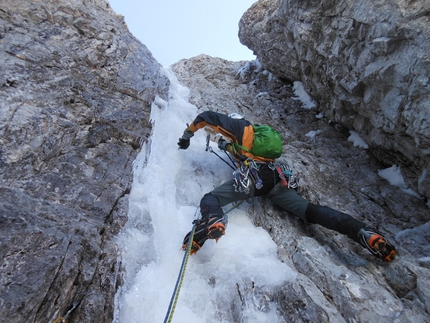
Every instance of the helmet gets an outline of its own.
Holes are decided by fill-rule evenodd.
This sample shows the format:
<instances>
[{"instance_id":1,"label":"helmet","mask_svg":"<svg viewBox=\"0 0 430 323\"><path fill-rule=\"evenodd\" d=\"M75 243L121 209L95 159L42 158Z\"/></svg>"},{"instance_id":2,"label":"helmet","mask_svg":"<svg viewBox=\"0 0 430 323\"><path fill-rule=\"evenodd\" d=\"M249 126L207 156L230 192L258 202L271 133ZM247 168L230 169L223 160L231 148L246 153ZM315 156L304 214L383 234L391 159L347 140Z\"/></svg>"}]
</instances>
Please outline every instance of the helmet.
<instances>
[{"instance_id":1,"label":"helmet","mask_svg":"<svg viewBox=\"0 0 430 323\"><path fill-rule=\"evenodd\" d=\"M228 117L232 118L233 119L244 119L244 116L238 113L231 113L227 115L229 116Z\"/></svg>"}]
</instances>

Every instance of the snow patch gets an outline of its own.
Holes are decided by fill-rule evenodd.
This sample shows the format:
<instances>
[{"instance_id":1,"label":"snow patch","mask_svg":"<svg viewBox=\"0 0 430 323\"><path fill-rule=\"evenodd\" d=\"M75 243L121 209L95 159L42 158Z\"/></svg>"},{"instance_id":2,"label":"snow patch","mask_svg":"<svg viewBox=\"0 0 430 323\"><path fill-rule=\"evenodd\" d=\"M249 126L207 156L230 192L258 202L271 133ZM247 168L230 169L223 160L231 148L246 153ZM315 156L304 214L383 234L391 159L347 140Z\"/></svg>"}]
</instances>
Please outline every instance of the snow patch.
<instances>
[{"instance_id":1,"label":"snow patch","mask_svg":"<svg viewBox=\"0 0 430 323\"><path fill-rule=\"evenodd\" d=\"M361 148L368 149L369 146L365 143L365 142L358 134L358 133L352 130L349 131L350 135L347 140L353 142L353 145Z\"/></svg>"},{"instance_id":2,"label":"snow patch","mask_svg":"<svg viewBox=\"0 0 430 323\"><path fill-rule=\"evenodd\" d=\"M293 90L296 97L292 97L293 100L297 100L301 101L302 105L302 107L306 109L310 109L316 107L316 103L308 94L305 90L302 83L298 81L295 81L293 86Z\"/></svg>"},{"instance_id":3,"label":"snow patch","mask_svg":"<svg viewBox=\"0 0 430 323\"><path fill-rule=\"evenodd\" d=\"M416 197L421 199L422 197L421 195L417 193L412 189L408 187L404 180L403 176L401 172L401 168L398 165L394 165L389 168L381 170L378 171L378 175L383 178L387 180L391 185L396 186L400 188L405 192Z\"/></svg>"},{"instance_id":4,"label":"snow patch","mask_svg":"<svg viewBox=\"0 0 430 323\"><path fill-rule=\"evenodd\" d=\"M391 185L400 187L401 188L407 188L407 186L404 180L403 176L401 172L401 168L396 165L393 165L389 168L384 169L378 171L378 175L383 178L387 180Z\"/></svg>"},{"instance_id":5,"label":"snow patch","mask_svg":"<svg viewBox=\"0 0 430 323\"><path fill-rule=\"evenodd\" d=\"M312 131L308 132L305 136L311 138L313 138L317 135L321 133L321 130L315 130L317 131Z\"/></svg>"},{"instance_id":6,"label":"snow patch","mask_svg":"<svg viewBox=\"0 0 430 323\"><path fill-rule=\"evenodd\" d=\"M238 69L237 74L238 75L242 78L244 78L245 75L251 72L255 72L257 73L262 71L263 69L262 65L259 61L258 59L255 60L246 62L246 64L242 67Z\"/></svg>"}]
</instances>

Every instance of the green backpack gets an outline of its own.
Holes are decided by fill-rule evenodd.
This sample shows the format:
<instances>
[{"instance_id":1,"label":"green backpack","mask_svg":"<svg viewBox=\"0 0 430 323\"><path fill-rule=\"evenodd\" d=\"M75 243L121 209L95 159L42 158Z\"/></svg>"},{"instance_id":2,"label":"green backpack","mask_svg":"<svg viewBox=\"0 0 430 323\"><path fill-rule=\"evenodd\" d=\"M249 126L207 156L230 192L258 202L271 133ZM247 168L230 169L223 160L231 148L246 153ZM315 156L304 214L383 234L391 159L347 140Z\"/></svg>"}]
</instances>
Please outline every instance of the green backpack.
<instances>
[{"instance_id":1,"label":"green backpack","mask_svg":"<svg viewBox=\"0 0 430 323\"><path fill-rule=\"evenodd\" d=\"M254 129L254 138L253 145L250 152L254 155L267 158L279 158L282 154L282 138L279 132L269 126L265 125L253 125Z\"/></svg>"}]
</instances>

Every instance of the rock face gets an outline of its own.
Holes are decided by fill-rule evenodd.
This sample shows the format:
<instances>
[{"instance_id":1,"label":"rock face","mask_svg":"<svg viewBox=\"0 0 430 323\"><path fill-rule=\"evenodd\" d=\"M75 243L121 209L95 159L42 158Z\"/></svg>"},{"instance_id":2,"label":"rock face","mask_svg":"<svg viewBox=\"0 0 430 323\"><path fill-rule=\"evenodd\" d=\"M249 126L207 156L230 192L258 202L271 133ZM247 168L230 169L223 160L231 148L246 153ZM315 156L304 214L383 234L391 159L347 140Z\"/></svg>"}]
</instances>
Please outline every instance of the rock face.
<instances>
[{"instance_id":1,"label":"rock face","mask_svg":"<svg viewBox=\"0 0 430 323\"><path fill-rule=\"evenodd\" d=\"M279 258L299 274L295 281L270 294L241 282L231 282L241 291L237 298L223 300L223 304L236 304L232 317L240 318L250 305L262 313L269 303L274 304L287 322L430 322L428 297L430 290L427 281L430 277L429 248L429 211L425 201L407 193L378 176L378 170L384 167L369 151L355 146L348 139L349 133L347 129L323 116L315 109L304 109L294 97L292 86L283 82L265 69L257 62L231 62L202 55L173 64L172 68L181 83L190 89L189 101L204 111L208 109L221 112L241 112L252 122L274 125L281 133L285 141L283 160L287 161L296 173L302 172L301 194L311 202L327 205L347 213L382 231L397 247L401 256L394 262L388 265L378 260L356 243L344 236L317 225L307 225L292 215L272 206L269 200L264 198L254 199L248 206L248 211L255 224L266 229L278 245ZM314 131L316 136L309 135Z\"/></svg>"},{"instance_id":2,"label":"rock face","mask_svg":"<svg viewBox=\"0 0 430 323\"><path fill-rule=\"evenodd\" d=\"M166 100L169 80L160 75L160 67L149 51L130 34L121 16L116 15L105 0L73 1L39 1L3 0L0 5L0 220L0 252L2 263L0 270L0 322L51 322L65 314L73 303L80 303L67 322L111 322L113 315L113 301L117 286L121 283L119 251L112 239L127 219L128 197L132 179L132 163L140 149L140 143L149 136L151 128L149 120L150 107L157 94Z\"/></svg>"},{"instance_id":3,"label":"rock face","mask_svg":"<svg viewBox=\"0 0 430 323\"><path fill-rule=\"evenodd\" d=\"M387 165L397 164L408 169L407 183L423 196L430 197L430 5L427 0L408 1L398 0L360 0L356 1L342 0L321 1L283 0L259 0L245 13L239 23L239 37L242 43L251 48L265 68L283 80L302 81L310 94L319 102L319 109L331 119L349 129L355 129L371 147L374 156Z\"/></svg>"}]
</instances>

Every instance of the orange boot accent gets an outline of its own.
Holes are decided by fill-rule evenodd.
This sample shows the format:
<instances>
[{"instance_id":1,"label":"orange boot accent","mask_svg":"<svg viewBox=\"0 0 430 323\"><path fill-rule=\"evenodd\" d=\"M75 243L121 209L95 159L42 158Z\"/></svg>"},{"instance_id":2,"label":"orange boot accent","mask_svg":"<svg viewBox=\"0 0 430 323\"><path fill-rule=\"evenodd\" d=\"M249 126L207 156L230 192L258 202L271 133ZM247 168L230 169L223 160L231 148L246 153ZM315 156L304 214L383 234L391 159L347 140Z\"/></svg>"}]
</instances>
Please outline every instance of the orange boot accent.
<instances>
[{"instance_id":1,"label":"orange boot accent","mask_svg":"<svg viewBox=\"0 0 430 323\"><path fill-rule=\"evenodd\" d=\"M224 223L220 222L214 224L208 228L208 233L207 235L209 239L215 239L217 243L218 241L225 233L225 227Z\"/></svg>"}]
</instances>

